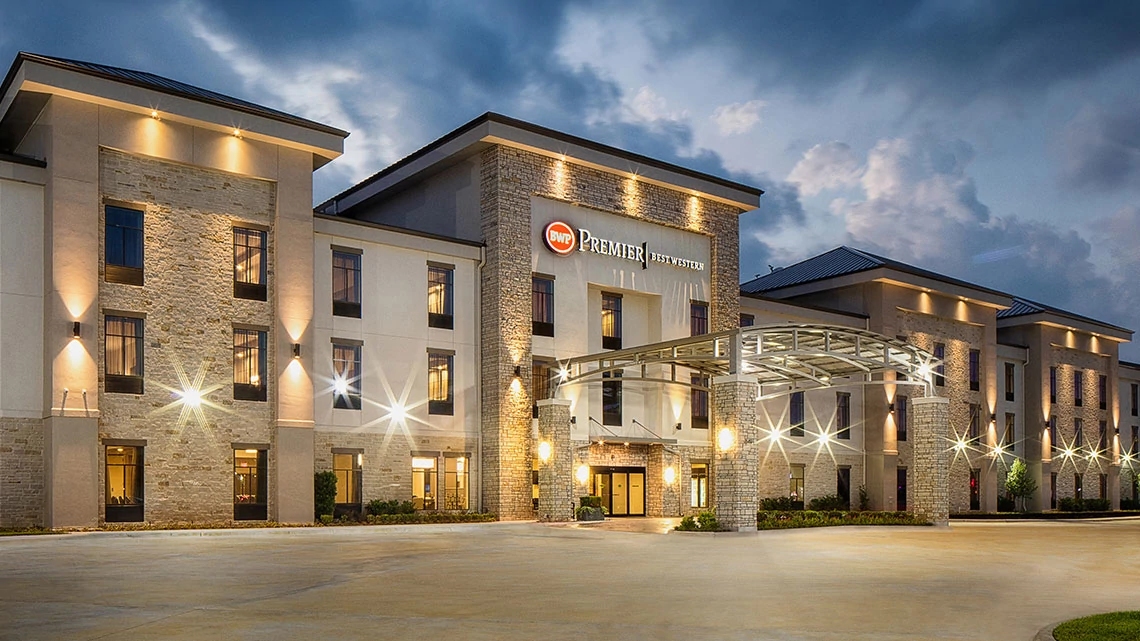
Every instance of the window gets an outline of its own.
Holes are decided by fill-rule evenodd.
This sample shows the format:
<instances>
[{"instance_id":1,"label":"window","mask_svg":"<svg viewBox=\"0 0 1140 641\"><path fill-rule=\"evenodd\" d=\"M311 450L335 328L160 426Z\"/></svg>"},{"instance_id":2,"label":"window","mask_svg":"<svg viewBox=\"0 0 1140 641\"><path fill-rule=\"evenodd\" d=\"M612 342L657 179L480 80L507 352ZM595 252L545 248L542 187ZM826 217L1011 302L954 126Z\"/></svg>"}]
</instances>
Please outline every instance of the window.
<instances>
[{"instance_id":1,"label":"window","mask_svg":"<svg viewBox=\"0 0 1140 641\"><path fill-rule=\"evenodd\" d=\"M703 508L708 507L708 486L709 476L707 463L698 463L694 462L691 466L691 507L698 508Z\"/></svg>"},{"instance_id":2,"label":"window","mask_svg":"<svg viewBox=\"0 0 1140 641\"><path fill-rule=\"evenodd\" d=\"M267 450L256 448L234 449L234 520L267 520Z\"/></svg>"},{"instance_id":3,"label":"window","mask_svg":"<svg viewBox=\"0 0 1140 641\"><path fill-rule=\"evenodd\" d=\"M603 419L603 425L610 426L622 426L622 394L621 371L603 373L602 391Z\"/></svg>"},{"instance_id":4,"label":"window","mask_svg":"<svg viewBox=\"0 0 1140 641\"><path fill-rule=\"evenodd\" d=\"M436 510L435 481L437 460L433 457L412 457L412 483L413 503L416 510Z\"/></svg>"},{"instance_id":5,"label":"window","mask_svg":"<svg viewBox=\"0 0 1140 641\"><path fill-rule=\"evenodd\" d=\"M532 276L532 335L554 337L554 280L548 277Z\"/></svg>"},{"instance_id":6,"label":"window","mask_svg":"<svg viewBox=\"0 0 1140 641\"><path fill-rule=\"evenodd\" d=\"M263 301L267 300L267 235L265 231L233 227L234 273L233 297L238 298Z\"/></svg>"},{"instance_id":7,"label":"window","mask_svg":"<svg viewBox=\"0 0 1140 641\"><path fill-rule=\"evenodd\" d=\"M444 476L445 488L445 510L469 510L469 459L466 455L458 456L446 455L445 460Z\"/></svg>"},{"instance_id":8,"label":"window","mask_svg":"<svg viewBox=\"0 0 1140 641\"><path fill-rule=\"evenodd\" d=\"M233 334L233 396L234 400L267 401L267 332L253 329L234 329Z\"/></svg>"},{"instance_id":9,"label":"window","mask_svg":"<svg viewBox=\"0 0 1140 641\"><path fill-rule=\"evenodd\" d=\"M907 407L908 397L899 395L895 397L895 411L896 435L897 441L908 441L908 422Z\"/></svg>"},{"instance_id":10,"label":"window","mask_svg":"<svg viewBox=\"0 0 1140 641\"><path fill-rule=\"evenodd\" d=\"M1138 407L1138 402L1140 402L1140 385L1134 383L1130 385L1131 409L1131 415L1136 416L1140 415L1140 407Z\"/></svg>"},{"instance_id":11,"label":"window","mask_svg":"<svg viewBox=\"0 0 1140 641\"><path fill-rule=\"evenodd\" d=\"M1107 421L1100 421L1098 428L1098 437L1097 452L1107 452Z\"/></svg>"},{"instance_id":12,"label":"window","mask_svg":"<svg viewBox=\"0 0 1140 641\"><path fill-rule=\"evenodd\" d=\"M1005 427L1002 445L1006 447L1013 447L1015 440L1015 425L1016 421L1015 414L1011 413L1005 413Z\"/></svg>"},{"instance_id":13,"label":"window","mask_svg":"<svg viewBox=\"0 0 1140 641\"><path fill-rule=\"evenodd\" d=\"M429 352L428 356L429 414L436 415L454 415L454 382L452 374L454 357L451 353L437 352Z\"/></svg>"},{"instance_id":14,"label":"window","mask_svg":"<svg viewBox=\"0 0 1140 641\"><path fill-rule=\"evenodd\" d=\"M1132 440L1131 441L1131 453L1135 455L1136 454L1140 453L1140 446L1138 446L1138 441L1140 441L1140 426L1132 426L1131 431Z\"/></svg>"},{"instance_id":15,"label":"window","mask_svg":"<svg viewBox=\"0 0 1140 641\"><path fill-rule=\"evenodd\" d=\"M144 359L143 355L144 335L144 319L118 316L105 316L105 391L111 393L143 394L143 385Z\"/></svg>"},{"instance_id":16,"label":"window","mask_svg":"<svg viewBox=\"0 0 1140 641\"><path fill-rule=\"evenodd\" d=\"M105 211L105 278L107 282L135 285L143 285L144 249L143 223L144 219L144 211L115 206L107 205Z\"/></svg>"},{"instance_id":17,"label":"window","mask_svg":"<svg viewBox=\"0 0 1140 641\"><path fill-rule=\"evenodd\" d=\"M980 350L971 349L969 352L969 386L971 391L978 391L980 388Z\"/></svg>"},{"instance_id":18,"label":"window","mask_svg":"<svg viewBox=\"0 0 1140 641\"><path fill-rule=\"evenodd\" d=\"M143 504L144 488L144 473L143 448L135 446L124 446L106 445L105 450L105 522L140 522L144 520Z\"/></svg>"},{"instance_id":19,"label":"window","mask_svg":"<svg viewBox=\"0 0 1140 641\"><path fill-rule=\"evenodd\" d=\"M1083 406L1083 371L1079 370L1074 370L1074 406L1080 407Z\"/></svg>"},{"instance_id":20,"label":"window","mask_svg":"<svg viewBox=\"0 0 1140 641\"><path fill-rule=\"evenodd\" d=\"M453 303L454 299L453 285L454 279L454 268L450 266L429 264L428 297L429 327L444 329L453 329L454 323Z\"/></svg>"},{"instance_id":21,"label":"window","mask_svg":"<svg viewBox=\"0 0 1140 641\"><path fill-rule=\"evenodd\" d=\"M739 315L739 327L749 327L754 326L755 322L755 316L751 314L745 314L743 313Z\"/></svg>"},{"instance_id":22,"label":"window","mask_svg":"<svg viewBox=\"0 0 1140 641\"><path fill-rule=\"evenodd\" d=\"M1056 417L1052 416L1049 420L1048 425L1048 430L1051 447L1051 451L1056 451L1058 448L1056 421Z\"/></svg>"},{"instance_id":23,"label":"window","mask_svg":"<svg viewBox=\"0 0 1140 641\"><path fill-rule=\"evenodd\" d=\"M980 510L980 469L971 469L969 479L969 509L972 511Z\"/></svg>"},{"instance_id":24,"label":"window","mask_svg":"<svg viewBox=\"0 0 1140 641\"><path fill-rule=\"evenodd\" d=\"M1050 367L1049 378L1049 387L1050 403L1054 405L1057 401L1057 367Z\"/></svg>"},{"instance_id":25,"label":"window","mask_svg":"<svg viewBox=\"0 0 1140 641\"><path fill-rule=\"evenodd\" d=\"M981 409L979 404L970 404L970 416L967 439L972 443L976 441L980 438Z\"/></svg>"},{"instance_id":26,"label":"window","mask_svg":"<svg viewBox=\"0 0 1140 641\"><path fill-rule=\"evenodd\" d=\"M334 408L357 410L361 410L361 345L339 344L334 342L333 347L334 393Z\"/></svg>"},{"instance_id":27,"label":"window","mask_svg":"<svg viewBox=\"0 0 1140 641\"><path fill-rule=\"evenodd\" d=\"M805 406L804 392L800 391L791 394L789 402L789 436L798 437L803 437L805 434L804 424Z\"/></svg>"},{"instance_id":28,"label":"window","mask_svg":"<svg viewBox=\"0 0 1140 641\"><path fill-rule=\"evenodd\" d=\"M1050 509L1056 509L1057 505L1057 473L1051 473L1050 478Z\"/></svg>"},{"instance_id":29,"label":"window","mask_svg":"<svg viewBox=\"0 0 1140 641\"><path fill-rule=\"evenodd\" d=\"M934 384L937 386L945 386L945 366L944 362L945 356L945 345L941 343L935 343L933 353L936 364L934 368Z\"/></svg>"},{"instance_id":30,"label":"window","mask_svg":"<svg viewBox=\"0 0 1140 641\"><path fill-rule=\"evenodd\" d=\"M1078 474L1074 474L1074 497L1078 499L1083 498L1083 480L1081 474L1077 473Z\"/></svg>"},{"instance_id":31,"label":"window","mask_svg":"<svg viewBox=\"0 0 1140 641\"><path fill-rule=\"evenodd\" d=\"M1107 377L1104 375L1098 375L1098 403L1099 409L1103 410L1107 409Z\"/></svg>"},{"instance_id":32,"label":"window","mask_svg":"<svg viewBox=\"0 0 1140 641\"><path fill-rule=\"evenodd\" d=\"M1005 400L1012 403L1015 399L1015 367L1013 363L1005 363L1004 366L1005 392Z\"/></svg>"},{"instance_id":33,"label":"window","mask_svg":"<svg viewBox=\"0 0 1140 641\"><path fill-rule=\"evenodd\" d=\"M1104 499L1108 498L1107 485L1107 474L1098 474L1099 486L1099 498Z\"/></svg>"},{"instance_id":34,"label":"window","mask_svg":"<svg viewBox=\"0 0 1140 641\"><path fill-rule=\"evenodd\" d=\"M708 377L697 374L691 374L691 384L695 387L691 387L691 427L695 429L708 429L709 425L709 394L708 389L710 381ZM697 389L698 387L702 387L707 389Z\"/></svg>"},{"instance_id":35,"label":"window","mask_svg":"<svg viewBox=\"0 0 1140 641\"><path fill-rule=\"evenodd\" d=\"M836 418L836 439L848 440L851 438L850 433L850 427L851 423L850 418L850 393L842 392L836 392L837 405Z\"/></svg>"},{"instance_id":36,"label":"window","mask_svg":"<svg viewBox=\"0 0 1140 641\"><path fill-rule=\"evenodd\" d=\"M707 303L699 302L692 302L690 306L690 326L691 336L695 336L707 334L709 330L709 307Z\"/></svg>"},{"instance_id":37,"label":"window","mask_svg":"<svg viewBox=\"0 0 1140 641\"><path fill-rule=\"evenodd\" d=\"M1074 449L1078 449L1084 446L1083 426L1082 419L1078 418L1074 418L1074 441L1073 445Z\"/></svg>"},{"instance_id":38,"label":"window","mask_svg":"<svg viewBox=\"0 0 1140 641\"><path fill-rule=\"evenodd\" d=\"M622 349L622 314L621 307L622 299L620 295L602 293L602 349Z\"/></svg>"},{"instance_id":39,"label":"window","mask_svg":"<svg viewBox=\"0 0 1140 641\"><path fill-rule=\"evenodd\" d=\"M789 476L789 497L794 501L804 502L805 465L801 464L791 464Z\"/></svg>"},{"instance_id":40,"label":"window","mask_svg":"<svg viewBox=\"0 0 1140 641\"><path fill-rule=\"evenodd\" d=\"M896 469L896 511L907 511L907 469L902 467Z\"/></svg>"},{"instance_id":41,"label":"window","mask_svg":"<svg viewBox=\"0 0 1140 641\"><path fill-rule=\"evenodd\" d=\"M538 418L538 408L537 401L551 398L550 394L553 374L551 364L547 361L536 359L532 361L532 386L534 402L532 409L532 414L533 418Z\"/></svg>"},{"instance_id":42,"label":"window","mask_svg":"<svg viewBox=\"0 0 1140 641\"><path fill-rule=\"evenodd\" d=\"M333 314L339 316L357 318L361 318L361 254L347 251L333 250L332 254L333 258L332 270Z\"/></svg>"},{"instance_id":43,"label":"window","mask_svg":"<svg viewBox=\"0 0 1140 641\"><path fill-rule=\"evenodd\" d=\"M850 490L851 486L850 471L850 467L838 467L837 472L836 493L840 498L846 509L850 508Z\"/></svg>"},{"instance_id":44,"label":"window","mask_svg":"<svg viewBox=\"0 0 1140 641\"><path fill-rule=\"evenodd\" d=\"M336 512L340 514L360 512L362 501L362 464L363 454L359 452L333 452L333 470L337 478Z\"/></svg>"}]
</instances>

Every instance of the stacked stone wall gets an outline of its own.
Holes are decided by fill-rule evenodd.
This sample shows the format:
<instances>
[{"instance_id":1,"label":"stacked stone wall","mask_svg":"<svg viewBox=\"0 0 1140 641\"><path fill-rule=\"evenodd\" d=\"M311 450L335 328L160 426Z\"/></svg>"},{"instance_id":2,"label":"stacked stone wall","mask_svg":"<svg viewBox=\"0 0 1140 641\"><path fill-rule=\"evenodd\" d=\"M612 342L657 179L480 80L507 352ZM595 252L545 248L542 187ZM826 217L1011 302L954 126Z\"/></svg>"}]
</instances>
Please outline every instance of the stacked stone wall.
<instances>
[{"instance_id":1,"label":"stacked stone wall","mask_svg":"<svg viewBox=\"0 0 1140 641\"><path fill-rule=\"evenodd\" d=\"M1099 474L1110 475L1112 438L1111 402L1107 403L1108 410L1098 409L1098 375L1109 375L1107 358L1091 353L1054 346L1051 350L1050 361L1057 369L1057 402L1050 405L1050 413L1056 420L1057 441L1052 452L1051 471L1057 474L1057 499L1075 496L1075 475L1082 477L1082 498L1100 498ZM1079 408L1074 404L1075 380L1074 373L1077 369L1083 372L1083 403ZM1102 451L1095 457L1089 456L1097 447L1100 421L1107 421L1106 452ZM1075 421L1078 417L1082 421L1083 445L1077 449ZM1075 450L1074 456L1064 456L1065 448ZM1044 478L1047 498L1049 478ZM1048 383L1048 373L1046 369L1046 386ZM1113 386L1110 380L1110 395Z\"/></svg>"},{"instance_id":2,"label":"stacked stone wall","mask_svg":"<svg viewBox=\"0 0 1140 641\"><path fill-rule=\"evenodd\" d=\"M0 528L16 528L39 527L44 525L45 492L43 420L37 419L0 418L0 460L4 461L0 467Z\"/></svg>"}]
</instances>

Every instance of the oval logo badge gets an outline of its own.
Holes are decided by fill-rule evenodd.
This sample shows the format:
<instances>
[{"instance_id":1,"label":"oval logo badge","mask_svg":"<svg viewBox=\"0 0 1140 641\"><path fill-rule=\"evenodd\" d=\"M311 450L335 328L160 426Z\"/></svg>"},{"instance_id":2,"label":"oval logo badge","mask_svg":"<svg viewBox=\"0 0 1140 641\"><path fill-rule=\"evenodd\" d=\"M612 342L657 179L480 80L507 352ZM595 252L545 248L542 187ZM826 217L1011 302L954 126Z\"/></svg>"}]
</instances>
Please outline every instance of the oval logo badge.
<instances>
[{"instance_id":1,"label":"oval logo badge","mask_svg":"<svg viewBox=\"0 0 1140 641\"><path fill-rule=\"evenodd\" d=\"M576 235L574 229L567 223L560 221L553 221L546 226L543 235L544 243L551 251L560 255L567 255L574 251L577 243Z\"/></svg>"}]
</instances>

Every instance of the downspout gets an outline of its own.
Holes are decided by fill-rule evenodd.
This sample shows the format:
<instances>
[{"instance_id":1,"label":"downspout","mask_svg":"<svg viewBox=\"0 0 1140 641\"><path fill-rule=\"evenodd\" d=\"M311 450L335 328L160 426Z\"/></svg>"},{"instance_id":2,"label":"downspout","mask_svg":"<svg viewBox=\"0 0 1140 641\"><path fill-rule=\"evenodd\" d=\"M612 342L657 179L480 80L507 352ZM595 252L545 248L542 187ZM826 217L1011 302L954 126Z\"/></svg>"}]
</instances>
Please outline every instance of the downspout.
<instances>
[{"instance_id":1,"label":"downspout","mask_svg":"<svg viewBox=\"0 0 1140 641\"><path fill-rule=\"evenodd\" d=\"M475 304L477 321L476 326L475 339L476 362L478 366L478 374L475 378L476 384L476 397L479 403L479 428L477 434L477 445L479 461L478 471L479 493L479 500L478 504L480 514L484 511L482 500L483 499L484 463L482 445L483 438L482 429L482 368L483 356L481 351L482 321L482 271L486 263L486 250L484 244L480 248L480 258L477 265L475 285Z\"/></svg>"}]
</instances>

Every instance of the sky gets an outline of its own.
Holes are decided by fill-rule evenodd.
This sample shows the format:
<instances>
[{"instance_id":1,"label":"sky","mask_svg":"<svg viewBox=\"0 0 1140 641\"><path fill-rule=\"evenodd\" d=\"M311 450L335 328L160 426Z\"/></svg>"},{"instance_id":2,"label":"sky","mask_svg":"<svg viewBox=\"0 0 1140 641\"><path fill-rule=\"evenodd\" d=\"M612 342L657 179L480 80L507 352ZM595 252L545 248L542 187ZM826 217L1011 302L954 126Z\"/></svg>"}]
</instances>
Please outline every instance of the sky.
<instances>
[{"instance_id":1,"label":"sky","mask_svg":"<svg viewBox=\"0 0 1140 641\"><path fill-rule=\"evenodd\" d=\"M879 3L645 0L433 2L210 2L4 2L0 2L0 59L10 60L21 50L144 70L273 107L351 131L344 156L314 174L318 203L486 111L494 111L763 188L760 208L741 217L741 280L845 244L1129 328L1140 328L1140 2L885 1ZM1125 345L1121 357L1140 362L1140 346Z\"/></svg>"}]
</instances>

